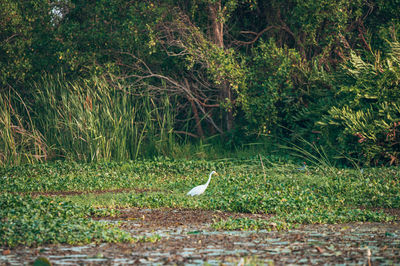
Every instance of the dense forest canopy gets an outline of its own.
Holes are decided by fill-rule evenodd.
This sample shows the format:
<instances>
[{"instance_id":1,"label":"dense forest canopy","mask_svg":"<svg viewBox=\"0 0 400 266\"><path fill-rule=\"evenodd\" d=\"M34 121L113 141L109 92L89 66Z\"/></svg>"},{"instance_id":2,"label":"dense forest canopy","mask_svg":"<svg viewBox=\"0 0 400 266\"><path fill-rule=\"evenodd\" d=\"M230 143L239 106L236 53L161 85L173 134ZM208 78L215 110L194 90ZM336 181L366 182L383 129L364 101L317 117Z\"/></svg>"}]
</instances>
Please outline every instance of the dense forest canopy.
<instances>
[{"instance_id":1,"label":"dense forest canopy","mask_svg":"<svg viewBox=\"0 0 400 266\"><path fill-rule=\"evenodd\" d=\"M320 0L262 1L250 0L133 1L111 0L90 1L74 0L3 0L0 4L0 163L14 163L64 157L82 160L114 159L119 160L134 159L139 156L172 155L178 153L176 146L218 140L227 150L255 141L280 141L321 148L328 157L364 164L400 164L400 45L398 41L400 25L400 0L385 1L345 0L336 1Z\"/></svg>"}]
</instances>

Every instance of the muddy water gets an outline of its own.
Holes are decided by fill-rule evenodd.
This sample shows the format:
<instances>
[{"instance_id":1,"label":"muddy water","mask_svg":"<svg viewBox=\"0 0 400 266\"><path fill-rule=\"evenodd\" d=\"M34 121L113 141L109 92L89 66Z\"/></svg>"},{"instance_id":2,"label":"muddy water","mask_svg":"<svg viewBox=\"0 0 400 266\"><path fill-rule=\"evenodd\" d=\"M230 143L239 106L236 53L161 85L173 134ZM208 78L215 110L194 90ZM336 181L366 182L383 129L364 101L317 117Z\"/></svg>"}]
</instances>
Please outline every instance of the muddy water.
<instances>
[{"instance_id":1,"label":"muddy water","mask_svg":"<svg viewBox=\"0 0 400 266\"><path fill-rule=\"evenodd\" d=\"M197 265L207 263L211 265L218 265L222 263L229 265L247 264L252 262L269 265L304 264L389 265L400 265L400 224L360 223L336 225L307 225L283 232L253 231L216 231L211 228L209 223L201 223L201 218L194 222L187 215L199 216L199 212L187 213L176 211L158 211L157 217L164 215L169 217L175 215L177 219L172 219L161 225L162 221L153 220L152 211L146 210L137 210L126 217L108 221L112 223L120 221L121 227L135 235L151 237L155 242L139 242L131 244L111 244L89 245L79 247L66 245L48 246L33 248L17 248L6 252L0 249L0 265L18 265L31 262L39 256L47 257L54 265L112 265L145 264L153 265L174 264ZM187 219L187 224L183 223Z\"/></svg>"}]
</instances>

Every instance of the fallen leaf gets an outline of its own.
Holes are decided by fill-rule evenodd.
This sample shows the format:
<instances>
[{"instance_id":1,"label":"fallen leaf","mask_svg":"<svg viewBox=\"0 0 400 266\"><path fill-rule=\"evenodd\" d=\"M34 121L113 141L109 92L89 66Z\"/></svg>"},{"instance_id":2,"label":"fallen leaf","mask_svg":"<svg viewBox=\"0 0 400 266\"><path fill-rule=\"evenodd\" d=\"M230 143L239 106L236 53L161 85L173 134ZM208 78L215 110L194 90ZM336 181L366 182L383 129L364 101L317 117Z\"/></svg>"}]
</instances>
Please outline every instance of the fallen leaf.
<instances>
[{"instance_id":1,"label":"fallen leaf","mask_svg":"<svg viewBox=\"0 0 400 266\"><path fill-rule=\"evenodd\" d=\"M317 246L316 247L317 251L320 253L324 252L323 251L323 249L321 247Z\"/></svg>"},{"instance_id":2,"label":"fallen leaf","mask_svg":"<svg viewBox=\"0 0 400 266\"><path fill-rule=\"evenodd\" d=\"M10 255L11 252L8 248L7 250L3 250L2 254L5 255Z\"/></svg>"}]
</instances>

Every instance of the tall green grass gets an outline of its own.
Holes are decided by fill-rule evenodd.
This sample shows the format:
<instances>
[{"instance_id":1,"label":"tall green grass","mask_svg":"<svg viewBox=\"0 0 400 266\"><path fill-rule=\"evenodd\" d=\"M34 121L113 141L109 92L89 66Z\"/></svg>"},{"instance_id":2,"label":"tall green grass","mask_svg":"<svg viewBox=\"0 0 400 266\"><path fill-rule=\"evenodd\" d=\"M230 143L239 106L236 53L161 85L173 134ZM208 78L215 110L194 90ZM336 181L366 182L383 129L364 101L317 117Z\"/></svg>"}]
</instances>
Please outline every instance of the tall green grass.
<instances>
[{"instance_id":1,"label":"tall green grass","mask_svg":"<svg viewBox=\"0 0 400 266\"><path fill-rule=\"evenodd\" d=\"M147 94L141 93L133 89L126 90L123 85L117 82L112 82L97 78L77 81L72 83L68 82L61 76L46 76L41 83L35 83L36 91L34 97L36 122L46 138L48 145L52 147L55 156L61 156L76 160L90 161L105 160L120 160L135 159L141 155L151 155L168 154L173 146L175 141L173 128L175 115L169 99L166 95L154 98Z\"/></svg>"},{"instance_id":2,"label":"tall green grass","mask_svg":"<svg viewBox=\"0 0 400 266\"><path fill-rule=\"evenodd\" d=\"M329 155L327 154L322 145L317 145L316 143L307 141L307 140L299 136L298 136L296 140L299 144L292 142L288 142L288 145L284 145L278 144L278 147L282 149L290 151L292 156L300 158L311 163L311 164L325 172L325 171L329 172L334 173L336 172L336 168L334 164L331 160Z\"/></svg>"},{"instance_id":3,"label":"tall green grass","mask_svg":"<svg viewBox=\"0 0 400 266\"><path fill-rule=\"evenodd\" d=\"M30 111L25 103L17 92L12 90L4 92L0 92L0 165L11 164L19 164L22 162L32 162L45 160L47 157L47 146L42 134L35 126L30 115Z\"/></svg>"},{"instance_id":4,"label":"tall green grass","mask_svg":"<svg viewBox=\"0 0 400 266\"><path fill-rule=\"evenodd\" d=\"M175 116L174 99L162 94L156 97L114 81L96 78L69 82L61 75L55 76L45 75L41 81L32 84L34 93L26 97L27 101L23 101L19 94L13 90L0 93L0 164L17 164L57 158L63 158L82 161L117 160L124 160L135 159L142 156L148 157L161 155L168 156L176 147L174 130Z\"/></svg>"}]
</instances>

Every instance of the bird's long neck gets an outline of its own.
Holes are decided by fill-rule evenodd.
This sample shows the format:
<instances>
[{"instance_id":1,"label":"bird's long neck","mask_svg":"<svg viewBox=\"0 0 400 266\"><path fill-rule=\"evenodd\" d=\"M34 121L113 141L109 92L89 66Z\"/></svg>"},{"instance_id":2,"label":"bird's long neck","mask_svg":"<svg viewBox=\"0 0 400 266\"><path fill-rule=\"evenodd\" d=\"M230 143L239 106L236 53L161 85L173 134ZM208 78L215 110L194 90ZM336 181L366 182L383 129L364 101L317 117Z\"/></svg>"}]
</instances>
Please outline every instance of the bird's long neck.
<instances>
[{"instance_id":1,"label":"bird's long neck","mask_svg":"<svg viewBox=\"0 0 400 266\"><path fill-rule=\"evenodd\" d=\"M215 172L211 172L209 176L209 178L206 184L207 187L210 182L211 178L214 173Z\"/></svg>"}]
</instances>

